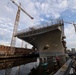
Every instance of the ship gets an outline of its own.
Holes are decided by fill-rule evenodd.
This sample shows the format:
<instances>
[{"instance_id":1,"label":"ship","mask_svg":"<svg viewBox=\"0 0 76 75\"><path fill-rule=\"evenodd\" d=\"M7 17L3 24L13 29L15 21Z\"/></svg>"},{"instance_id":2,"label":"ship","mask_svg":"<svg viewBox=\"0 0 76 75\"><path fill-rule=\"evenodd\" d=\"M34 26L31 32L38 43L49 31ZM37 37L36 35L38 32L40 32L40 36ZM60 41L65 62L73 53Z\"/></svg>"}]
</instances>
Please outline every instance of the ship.
<instances>
[{"instance_id":1,"label":"ship","mask_svg":"<svg viewBox=\"0 0 76 75\"><path fill-rule=\"evenodd\" d=\"M23 40L31 44L32 46L33 44L33 49L40 51L39 52L39 57L42 62L46 62L49 58L52 62L57 58L59 58L60 64L63 65L65 63L66 59L65 60L66 45L65 37L64 30L64 24L63 20L57 20L54 22L49 23L51 24L41 25L30 27L27 29L23 29L25 30L17 31L19 32L15 34L15 37L19 37L18 38Z\"/></svg>"}]
</instances>

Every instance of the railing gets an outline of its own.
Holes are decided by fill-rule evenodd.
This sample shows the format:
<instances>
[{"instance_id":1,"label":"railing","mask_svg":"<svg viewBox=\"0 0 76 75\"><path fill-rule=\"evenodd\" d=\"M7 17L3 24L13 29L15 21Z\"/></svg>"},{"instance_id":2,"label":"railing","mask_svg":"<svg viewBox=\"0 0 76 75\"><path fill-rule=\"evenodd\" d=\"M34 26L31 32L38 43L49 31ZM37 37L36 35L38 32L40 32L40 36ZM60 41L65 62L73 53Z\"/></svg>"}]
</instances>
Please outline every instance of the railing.
<instances>
[{"instance_id":1,"label":"railing","mask_svg":"<svg viewBox=\"0 0 76 75\"><path fill-rule=\"evenodd\" d=\"M58 71L53 75L69 75L69 72L72 65L72 59L69 59Z\"/></svg>"},{"instance_id":2,"label":"railing","mask_svg":"<svg viewBox=\"0 0 76 75\"><path fill-rule=\"evenodd\" d=\"M19 30L17 34L14 35L16 35L26 33L37 30L43 30L43 28L48 28L53 25L59 25L63 24L63 21L61 20L57 20L55 21L51 21L51 23L43 24L45 25L38 25L27 28L20 31Z\"/></svg>"}]
</instances>

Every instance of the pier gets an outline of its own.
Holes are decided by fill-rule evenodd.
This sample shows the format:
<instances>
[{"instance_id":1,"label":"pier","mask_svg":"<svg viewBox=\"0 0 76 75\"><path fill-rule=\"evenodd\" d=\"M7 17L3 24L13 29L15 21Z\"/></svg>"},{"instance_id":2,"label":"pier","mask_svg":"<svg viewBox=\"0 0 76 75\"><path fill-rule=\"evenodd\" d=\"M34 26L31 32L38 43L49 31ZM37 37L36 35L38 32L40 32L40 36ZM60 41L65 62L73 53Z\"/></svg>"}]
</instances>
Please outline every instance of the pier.
<instances>
[{"instance_id":1,"label":"pier","mask_svg":"<svg viewBox=\"0 0 76 75\"><path fill-rule=\"evenodd\" d=\"M0 59L9 58L14 58L27 57L38 57L38 55L37 51L32 49L22 48L14 47L14 53L15 54L11 55L11 47L9 46L0 45Z\"/></svg>"}]
</instances>

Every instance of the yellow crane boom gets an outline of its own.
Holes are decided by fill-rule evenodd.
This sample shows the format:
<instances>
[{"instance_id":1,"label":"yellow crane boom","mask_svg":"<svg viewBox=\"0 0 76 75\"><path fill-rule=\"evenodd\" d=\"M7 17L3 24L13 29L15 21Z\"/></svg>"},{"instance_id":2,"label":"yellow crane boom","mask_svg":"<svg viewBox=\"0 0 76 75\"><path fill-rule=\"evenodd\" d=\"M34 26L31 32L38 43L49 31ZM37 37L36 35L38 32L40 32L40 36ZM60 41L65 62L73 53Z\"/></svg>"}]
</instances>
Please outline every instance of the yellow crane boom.
<instances>
[{"instance_id":1,"label":"yellow crane boom","mask_svg":"<svg viewBox=\"0 0 76 75\"><path fill-rule=\"evenodd\" d=\"M21 6L20 9L32 19L35 19L27 13ZM19 6L14 0L11 0L18 8Z\"/></svg>"}]
</instances>

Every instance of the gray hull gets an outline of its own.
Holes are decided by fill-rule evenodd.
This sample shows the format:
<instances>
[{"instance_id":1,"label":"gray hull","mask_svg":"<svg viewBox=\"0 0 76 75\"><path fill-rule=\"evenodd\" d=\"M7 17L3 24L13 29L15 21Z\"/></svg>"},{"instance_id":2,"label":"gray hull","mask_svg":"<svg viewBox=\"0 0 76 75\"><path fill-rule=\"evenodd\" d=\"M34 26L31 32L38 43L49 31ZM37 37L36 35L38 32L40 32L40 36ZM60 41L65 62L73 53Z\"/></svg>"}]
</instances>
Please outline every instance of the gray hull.
<instances>
[{"instance_id":1,"label":"gray hull","mask_svg":"<svg viewBox=\"0 0 76 75\"><path fill-rule=\"evenodd\" d=\"M40 57L46 57L60 55L64 55L64 49L65 49L62 42L62 39L64 35L64 27L63 23L59 23L51 26L47 26L42 28L37 29L33 28L30 29L32 30L20 32L16 34L17 37L23 40L28 42L28 43L32 44L34 48L36 48L39 52Z\"/></svg>"}]
</instances>

